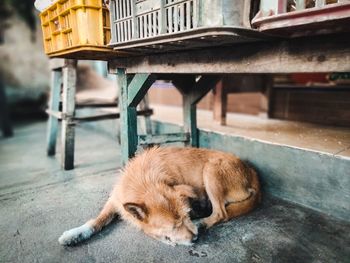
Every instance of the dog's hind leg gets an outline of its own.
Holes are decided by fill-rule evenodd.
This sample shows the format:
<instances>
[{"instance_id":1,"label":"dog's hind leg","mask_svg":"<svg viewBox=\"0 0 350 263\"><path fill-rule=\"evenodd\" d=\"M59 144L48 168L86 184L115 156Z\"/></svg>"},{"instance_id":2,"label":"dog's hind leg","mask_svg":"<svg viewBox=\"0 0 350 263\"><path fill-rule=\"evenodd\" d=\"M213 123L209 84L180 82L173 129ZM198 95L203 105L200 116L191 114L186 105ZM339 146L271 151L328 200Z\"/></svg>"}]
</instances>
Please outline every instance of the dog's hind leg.
<instances>
[{"instance_id":1,"label":"dog's hind leg","mask_svg":"<svg viewBox=\"0 0 350 263\"><path fill-rule=\"evenodd\" d=\"M227 215L225 207L225 198L223 194L225 190L222 184L217 181L220 180L220 176L218 175L219 171L215 165L207 165L203 170L203 174L205 189L212 205L212 214L208 217L204 218L201 223L202 227L209 228L214 225L226 219Z\"/></svg>"},{"instance_id":2,"label":"dog's hind leg","mask_svg":"<svg viewBox=\"0 0 350 263\"><path fill-rule=\"evenodd\" d=\"M80 227L74 228L64 232L58 240L61 245L74 245L90 238L94 234L98 232L105 226L109 224L113 219L113 218L117 216L117 211L111 199L109 199L100 213L97 218L90 220Z\"/></svg>"},{"instance_id":3,"label":"dog's hind leg","mask_svg":"<svg viewBox=\"0 0 350 263\"><path fill-rule=\"evenodd\" d=\"M255 208L261 201L261 193L259 180L256 171L251 168L249 168L249 185L246 192L250 194L245 198L241 198L245 196L242 196L241 194L240 198L237 198L237 194L232 192L228 195L231 195L231 199L230 197L226 206L226 210L228 215L228 220L232 218L240 216L245 214L249 212Z\"/></svg>"}]
</instances>

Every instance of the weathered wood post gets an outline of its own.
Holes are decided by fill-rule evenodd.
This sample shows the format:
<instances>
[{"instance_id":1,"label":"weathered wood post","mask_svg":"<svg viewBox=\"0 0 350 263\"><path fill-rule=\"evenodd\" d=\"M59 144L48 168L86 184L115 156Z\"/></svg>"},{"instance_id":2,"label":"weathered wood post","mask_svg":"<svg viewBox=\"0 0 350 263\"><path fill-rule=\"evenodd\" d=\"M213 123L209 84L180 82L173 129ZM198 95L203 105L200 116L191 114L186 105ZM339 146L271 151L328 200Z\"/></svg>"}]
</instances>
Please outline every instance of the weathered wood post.
<instances>
[{"instance_id":1,"label":"weathered wood post","mask_svg":"<svg viewBox=\"0 0 350 263\"><path fill-rule=\"evenodd\" d=\"M120 91L119 100L120 115L121 125L120 124L121 131L121 139L122 161L123 165L131 158L135 155L137 148L138 143L137 122L137 112L136 107L145 96L148 90L156 79L156 75L147 74L143 74L129 75L125 73L125 69L120 69L120 67L117 71L118 81Z\"/></svg>"},{"instance_id":2,"label":"weathered wood post","mask_svg":"<svg viewBox=\"0 0 350 263\"><path fill-rule=\"evenodd\" d=\"M10 120L9 112L7 102L5 91L5 89L1 73L0 74L0 124L2 132L4 137L9 137L13 135L13 132Z\"/></svg>"},{"instance_id":3,"label":"weathered wood post","mask_svg":"<svg viewBox=\"0 0 350 263\"><path fill-rule=\"evenodd\" d=\"M195 82L195 77L185 76L181 78L173 80L174 85L178 88L182 95L183 99L183 114L184 128L184 132L190 134L190 140L188 144L194 147L198 147L198 136L197 121L196 116L197 104L211 89L215 87L216 83L220 80L220 76L216 75L208 75L204 76L201 76L199 80Z\"/></svg>"},{"instance_id":4,"label":"weathered wood post","mask_svg":"<svg viewBox=\"0 0 350 263\"><path fill-rule=\"evenodd\" d=\"M60 95L62 83L62 72L61 68L55 68L51 70L51 88L49 102L49 110L51 111L58 112L59 110ZM56 117L51 114L49 114L48 124L47 131L47 155L50 156L54 156L56 152L56 145L58 126L58 121L57 117Z\"/></svg>"},{"instance_id":5,"label":"weathered wood post","mask_svg":"<svg viewBox=\"0 0 350 263\"><path fill-rule=\"evenodd\" d=\"M69 60L67 59L63 68L63 82L62 105L62 116L61 139L62 147L61 154L62 162L61 160L62 165L65 170L70 170L74 168L74 155L75 133L74 124L73 120L74 116L75 106L76 80L77 80L76 72L77 60Z\"/></svg>"}]
</instances>

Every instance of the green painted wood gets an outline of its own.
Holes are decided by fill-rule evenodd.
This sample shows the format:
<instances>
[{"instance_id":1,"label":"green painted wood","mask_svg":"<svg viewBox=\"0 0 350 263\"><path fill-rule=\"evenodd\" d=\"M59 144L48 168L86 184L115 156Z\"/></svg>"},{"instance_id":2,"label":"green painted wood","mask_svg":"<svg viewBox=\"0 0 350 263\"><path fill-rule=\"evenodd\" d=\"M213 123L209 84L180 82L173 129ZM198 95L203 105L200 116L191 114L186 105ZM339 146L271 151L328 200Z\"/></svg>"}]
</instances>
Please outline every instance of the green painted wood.
<instances>
[{"instance_id":1,"label":"green painted wood","mask_svg":"<svg viewBox=\"0 0 350 263\"><path fill-rule=\"evenodd\" d=\"M194 147L198 147L198 134L196 114L196 105L211 89L215 87L216 83L220 80L221 77L217 75L210 75L206 76L202 76L197 82L193 82L193 79L189 78L186 80L179 80L175 81L175 84L181 92L183 99L183 112L184 128L184 132L191 134L189 144ZM190 87L191 84L195 86Z\"/></svg>"},{"instance_id":2,"label":"green painted wood","mask_svg":"<svg viewBox=\"0 0 350 263\"><path fill-rule=\"evenodd\" d=\"M155 81L156 80L156 76L152 74L146 74L140 73L142 74L136 74L129 85L128 90L128 106L132 107L136 107L141 101L145 96L148 90Z\"/></svg>"},{"instance_id":3,"label":"green painted wood","mask_svg":"<svg viewBox=\"0 0 350 263\"><path fill-rule=\"evenodd\" d=\"M138 142L137 129L137 112L136 107L144 97L150 87L156 79L156 77L152 75L148 74L144 74L128 75L125 73L125 69L118 69L118 79L120 90L119 102L120 106L121 128L121 133L122 163L125 165L128 159L134 156L137 149Z\"/></svg>"},{"instance_id":4,"label":"green painted wood","mask_svg":"<svg viewBox=\"0 0 350 263\"><path fill-rule=\"evenodd\" d=\"M52 70L51 75L51 89L49 103L49 109L47 110L54 112L58 112L59 110L60 93L61 89L62 81L62 72L60 68L59 70L55 69L57 70ZM51 156L55 155L56 151L56 146L58 126L58 118L50 114L49 115L47 130L47 155Z\"/></svg>"},{"instance_id":5,"label":"green painted wood","mask_svg":"<svg viewBox=\"0 0 350 263\"><path fill-rule=\"evenodd\" d=\"M136 107L145 96L148 90L157 78L154 74L146 74L142 73L134 75L131 81L128 78L124 69L117 69L118 75L120 91L120 96L121 130L122 161L124 165L129 158L133 157L137 149L137 144L160 144L168 142L187 142L190 146L198 147L198 135L196 115L196 105L215 85L221 77L216 75L202 76L196 83L195 76L176 76L174 82L182 93L183 97L184 127L184 134L180 135L161 135L154 137L149 135L137 136L137 128ZM145 129L149 132L149 128Z\"/></svg>"},{"instance_id":6,"label":"green painted wood","mask_svg":"<svg viewBox=\"0 0 350 263\"><path fill-rule=\"evenodd\" d=\"M144 130L146 133L147 134L152 134L152 127L151 114L150 114L144 117ZM139 105L141 111L142 110L152 110L149 107L149 100L147 92L144 97L141 101ZM153 111L152 112L153 114Z\"/></svg>"},{"instance_id":7,"label":"green painted wood","mask_svg":"<svg viewBox=\"0 0 350 263\"><path fill-rule=\"evenodd\" d=\"M75 108L75 103L76 83L77 79L76 70L77 60L65 60L65 65L62 70L63 74L63 81L62 104L62 109L61 142L61 148L62 146L61 155L61 165L65 170L69 170L74 169L74 147L75 133L73 120Z\"/></svg>"},{"instance_id":8,"label":"green painted wood","mask_svg":"<svg viewBox=\"0 0 350 263\"><path fill-rule=\"evenodd\" d=\"M135 111L131 110L128 106L128 86L131 80L132 75L127 76L124 68L119 68L117 71L117 78L119 89L119 101L120 119L120 123L121 129L120 134L121 152L122 164L125 165L130 157L136 152L137 140L137 124L136 107Z\"/></svg>"},{"instance_id":9,"label":"green painted wood","mask_svg":"<svg viewBox=\"0 0 350 263\"><path fill-rule=\"evenodd\" d=\"M171 143L179 142L183 142L185 143L189 141L190 135L189 133L166 133L168 134L152 135L139 135L138 138L139 145L145 145L149 144L153 145L155 144L157 145Z\"/></svg>"},{"instance_id":10,"label":"green painted wood","mask_svg":"<svg viewBox=\"0 0 350 263\"><path fill-rule=\"evenodd\" d=\"M119 119L120 117L120 113L111 113L107 114L101 114L89 116L84 116L74 117L73 119L74 123L79 123L97 121L101 121L111 119ZM150 115L152 115L153 111L152 109L147 109L143 110L137 110L137 116L145 116L145 118L149 118Z\"/></svg>"},{"instance_id":11,"label":"green painted wood","mask_svg":"<svg viewBox=\"0 0 350 263\"><path fill-rule=\"evenodd\" d=\"M192 104L191 101L192 103L191 97L185 96L183 96L183 111L184 131L185 133L189 133L190 135L189 145L193 146L194 147L198 147L198 138L197 119L196 117L197 113L196 104Z\"/></svg>"}]
</instances>

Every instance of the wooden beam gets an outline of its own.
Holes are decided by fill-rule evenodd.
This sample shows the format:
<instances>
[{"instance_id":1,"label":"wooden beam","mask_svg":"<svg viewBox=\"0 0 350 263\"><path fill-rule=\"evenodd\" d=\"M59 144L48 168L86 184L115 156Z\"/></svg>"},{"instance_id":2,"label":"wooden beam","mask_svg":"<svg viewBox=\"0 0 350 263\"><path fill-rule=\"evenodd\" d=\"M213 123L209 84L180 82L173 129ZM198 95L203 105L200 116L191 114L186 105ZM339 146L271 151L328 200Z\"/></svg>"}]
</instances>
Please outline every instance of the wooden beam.
<instances>
[{"instance_id":1,"label":"wooden beam","mask_svg":"<svg viewBox=\"0 0 350 263\"><path fill-rule=\"evenodd\" d=\"M116 100L115 102L97 103L79 103L76 104L76 109L85 108L107 108L111 107L115 108L117 106L118 102Z\"/></svg>"},{"instance_id":2,"label":"wooden beam","mask_svg":"<svg viewBox=\"0 0 350 263\"><path fill-rule=\"evenodd\" d=\"M127 73L148 73L181 74L244 73L288 73L303 72L307 73L312 72L350 72L350 38L345 34L336 34L334 35L325 35L299 38L284 40L277 39L272 41L248 43L223 47L207 48L196 50L169 53L155 54L111 60L109 64L110 71L113 71L117 66L126 68Z\"/></svg>"},{"instance_id":3,"label":"wooden beam","mask_svg":"<svg viewBox=\"0 0 350 263\"><path fill-rule=\"evenodd\" d=\"M213 102L214 100L213 111L213 119L221 125L226 125L226 121L227 103L227 92L224 87L224 79L221 79L217 84L215 87L214 91Z\"/></svg>"},{"instance_id":4,"label":"wooden beam","mask_svg":"<svg viewBox=\"0 0 350 263\"><path fill-rule=\"evenodd\" d=\"M128 106L135 107L137 106L144 97L148 90L154 82L156 80L156 76L152 74L136 74L133 78L131 82L128 87Z\"/></svg>"},{"instance_id":5,"label":"wooden beam","mask_svg":"<svg viewBox=\"0 0 350 263\"><path fill-rule=\"evenodd\" d=\"M93 116L89 116L75 117L73 119L74 122L80 122L78 123L85 122L98 121L102 120L115 119L119 119L120 117L120 113L111 113L107 114L102 114ZM149 109L145 110L138 110L136 113L137 116L149 116L153 114L153 110L152 109Z\"/></svg>"},{"instance_id":6,"label":"wooden beam","mask_svg":"<svg viewBox=\"0 0 350 263\"><path fill-rule=\"evenodd\" d=\"M223 76L217 75L204 75L206 76L202 76L196 83L192 90L191 88L190 93L186 93L189 98L190 96L191 104L197 104L209 91L215 87L217 83L222 77Z\"/></svg>"},{"instance_id":7,"label":"wooden beam","mask_svg":"<svg viewBox=\"0 0 350 263\"><path fill-rule=\"evenodd\" d=\"M137 121L136 112L136 107L133 111L128 111L128 86L131 80L125 73L125 69L119 68L117 71L117 78L119 89L119 102L121 130L120 136L122 164L125 165L130 157L132 157L136 151L137 143L137 131L135 127Z\"/></svg>"},{"instance_id":8,"label":"wooden beam","mask_svg":"<svg viewBox=\"0 0 350 263\"><path fill-rule=\"evenodd\" d=\"M74 124L72 120L74 116L75 106L75 101L76 83L77 77L76 72L77 60L65 60L65 65L63 68L63 82L62 105L62 117L63 115L61 130L61 148L62 146L61 155L61 162L62 166L65 170L69 170L74 169L74 153L75 135Z\"/></svg>"},{"instance_id":9,"label":"wooden beam","mask_svg":"<svg viewBox=\"0 0 350 263\"><path fill-rule=\"evenodd\" d=\"M171 143L179 142L183 142L185 143L189 141L190 135L189 133L172 133L172 134L152 135L139 135L138 138L139 145L145 145L149 144L153 145L155 144L157 145Z\"/></svg>"}]
</instances>

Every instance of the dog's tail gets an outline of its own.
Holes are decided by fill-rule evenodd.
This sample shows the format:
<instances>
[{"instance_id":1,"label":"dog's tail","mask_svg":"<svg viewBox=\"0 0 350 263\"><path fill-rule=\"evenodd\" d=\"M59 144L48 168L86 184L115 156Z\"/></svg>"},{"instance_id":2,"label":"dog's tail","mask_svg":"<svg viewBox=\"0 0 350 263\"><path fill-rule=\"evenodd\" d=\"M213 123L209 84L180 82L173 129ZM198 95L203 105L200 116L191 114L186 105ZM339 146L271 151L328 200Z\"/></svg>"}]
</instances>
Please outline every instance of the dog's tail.
<instances>
[{"instance_id":1,"label":"dog's tail","mask_svg":"<svg viewBox=\"0 0 350 263\"><path fill-rule=\"evenodd\" d=\"M254 169L253 169L249 167L250 173L250 186L249 190L251 194L250 195L247 199L240 201L231 203L226 206L226 208L227 214L229 219L243 215L249 212L255 208L261 201L261 192L259 180L257 174Z\"/></svg>"},{"instance_id":2,"label":"dog's tail","mask_svg":"<svg viewBox=\"0 0 350 263\"><path fill-rule=\"evenodd\" d=\"M90 220L80 227L74 228L64 232L58 240L61 245L69 246L77 244L83 241L89 239L93 235L99 232L103 227L107 225L118 215L117 210L111 200L109 199L100 213L97 218Z\"/></svg>"}]
</instances>

